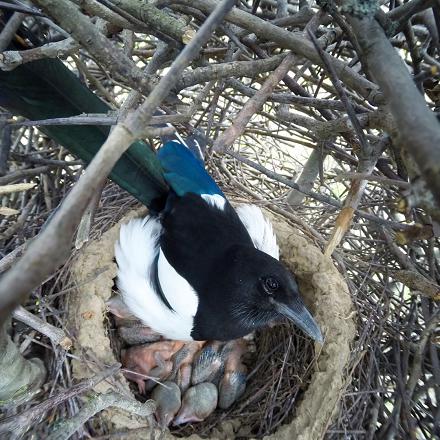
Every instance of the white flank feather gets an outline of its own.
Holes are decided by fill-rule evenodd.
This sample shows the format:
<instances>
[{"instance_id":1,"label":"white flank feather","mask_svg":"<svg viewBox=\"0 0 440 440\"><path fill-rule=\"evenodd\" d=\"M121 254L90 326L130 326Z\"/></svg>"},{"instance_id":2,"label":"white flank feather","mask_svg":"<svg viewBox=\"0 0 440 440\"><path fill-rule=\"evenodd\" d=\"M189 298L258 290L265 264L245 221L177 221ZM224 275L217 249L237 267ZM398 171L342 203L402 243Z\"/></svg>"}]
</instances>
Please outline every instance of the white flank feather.
<instances>
[{"instance_id":1,"label":"white flank feather","mask_svg":"<svg viewBox=\"0 0 440 440\"><path fill-rule=\"evenodd\" d=\"M172 267L166 258L162 250L160 250L158 264L158 275L161 287L172 309L178 314L192 317L196 314L198 306L198 297L195 291L185 278L179 275L177 271Z\"/></svg>"},{"instance_id":2,"label":"white flank feather","mask_svg":"<svg viewBox=\"0 0 440 440\"><path fill-rule=\"evenodd\" d=\"M191 340L191 333L193 325L193 316L176 313L167 307L156 293L150 279L154 261L160 249L158 243L161 231L161 225L157 219L148 216L144 219L133 219L127 224L121 226L119 241L115 244L115 255L118 266L117 284L124 301L133 314L154 330L170 339L183 340ZM176 295L180 289L176 287Z\"/></svg>"},{"instance_id":3,"label":"white flank feather","mask_svg":"<svg viewBox=\"0 0 440 440\"><path fill-rule=\"evenodd\" d=\"M240 219L246 228L256 248L266 253L279 260L279 249L275 233L274 233L272 225L269 220L265 218L260 208L254 205L241 205L236 208L238 216L239 214Z\"/></svg>"}]
</instances>

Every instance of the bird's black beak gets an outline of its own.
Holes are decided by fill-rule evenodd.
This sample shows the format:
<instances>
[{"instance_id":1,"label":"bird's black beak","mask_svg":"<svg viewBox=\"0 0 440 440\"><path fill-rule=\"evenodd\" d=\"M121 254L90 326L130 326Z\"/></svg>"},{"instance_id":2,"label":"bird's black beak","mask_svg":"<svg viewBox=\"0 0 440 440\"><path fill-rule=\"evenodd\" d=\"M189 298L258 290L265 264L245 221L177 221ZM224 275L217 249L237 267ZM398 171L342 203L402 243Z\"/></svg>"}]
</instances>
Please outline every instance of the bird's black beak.
<instances>
[{"instance_id":1,"label":"bird's black beak","mask_svg":"<svg viewBox=\"0 0 440 440\"><path fill-rule=\"evenodd\" d=\"M295 299L295 302L289 305L280 302L276 302L275 305L277 312L286 317L290 320L305 332L305 333L318 342L322 344L323 342L323 337L320 329L310 313L305 306L299 297Z\"/></svg>"}]
</instances>

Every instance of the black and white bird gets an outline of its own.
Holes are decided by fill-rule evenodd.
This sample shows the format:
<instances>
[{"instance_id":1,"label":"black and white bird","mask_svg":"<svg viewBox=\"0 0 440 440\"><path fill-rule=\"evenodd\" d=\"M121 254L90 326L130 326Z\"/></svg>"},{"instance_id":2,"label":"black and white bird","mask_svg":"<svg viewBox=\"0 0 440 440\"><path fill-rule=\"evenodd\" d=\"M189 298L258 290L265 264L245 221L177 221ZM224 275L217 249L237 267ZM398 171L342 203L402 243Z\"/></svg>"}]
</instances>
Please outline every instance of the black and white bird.
<instances>
[{"instance_id":1,"label":"black and white bird","mask_svg":"<svg viewBox=\"0 0 440 440\"><path fill-rule=\"evenodd\" d=\"M203 164L182 142L168 141L157 153L170 189L165 205L161 212L149 215L143 219L134 219L121 227L119 240L116 245L115 252L118 267L117 284L124 301L133 314L154 330L169 339L186 340L215 340L226 341L241 337L269 323L285 317L292 321L308 335L319 342L323 340L319 327L303 303L296 279L279 260L279 249L272 226L259 208L253 205L243 205L234 209L218 186L204 168Z\"/></svg>"}]
</instances>

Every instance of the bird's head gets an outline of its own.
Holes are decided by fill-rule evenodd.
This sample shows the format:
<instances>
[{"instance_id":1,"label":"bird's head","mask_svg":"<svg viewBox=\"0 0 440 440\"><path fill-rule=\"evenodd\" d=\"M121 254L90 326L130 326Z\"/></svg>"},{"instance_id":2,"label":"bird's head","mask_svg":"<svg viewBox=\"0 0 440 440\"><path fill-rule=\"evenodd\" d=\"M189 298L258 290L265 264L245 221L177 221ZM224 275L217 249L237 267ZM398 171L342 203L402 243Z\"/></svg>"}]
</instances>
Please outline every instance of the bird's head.
<instances>
[{"instance_id":1,"label":"bird's head","mask_svg":"<svg viewBox=\"0 0 440 440\"><path fill-rule=\"evenodd\" d=\"M287 318L315 340L322 343L323 339L321 332L317 324L306 307L300 294L298 284L293 274L281 263L269 255L254 248L238 247L233 251L234 255L235 281L240 293L233 303L231 312L233 316L251 329L279 320L283 317Z\"/></svg>"}]
</instances>

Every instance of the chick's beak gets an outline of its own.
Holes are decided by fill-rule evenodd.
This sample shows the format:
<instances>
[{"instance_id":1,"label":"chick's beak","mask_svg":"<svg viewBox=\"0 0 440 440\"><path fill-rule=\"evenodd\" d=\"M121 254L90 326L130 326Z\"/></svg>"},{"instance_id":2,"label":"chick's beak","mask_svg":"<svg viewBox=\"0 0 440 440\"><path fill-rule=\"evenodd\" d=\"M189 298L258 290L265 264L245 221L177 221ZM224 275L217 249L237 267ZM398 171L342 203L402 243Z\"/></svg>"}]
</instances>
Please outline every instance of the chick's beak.
<instances>
[{"instance_id":1,"label":"chick's beak","mask_svg":"<svg viewBox=\"0 0 440 440\"><path fill-rule=\"evenodd\" d=\"M299 297L297 297L294 302L288 305L280 302L275 302L275 308L277 311L279 313L290 320L305 332L305 333L318 342L322 344L323 342L323 337L319 327Z\"/></svg>"}]
</instances>

